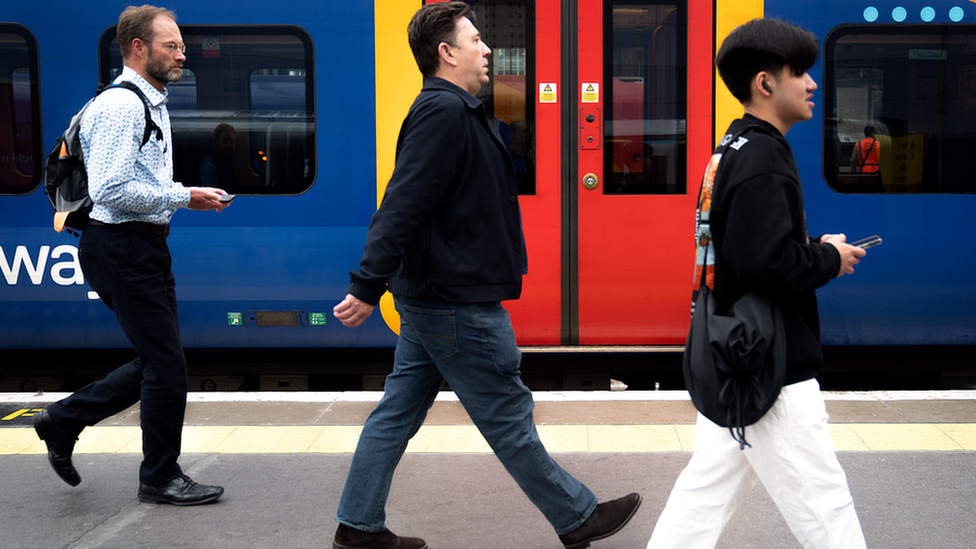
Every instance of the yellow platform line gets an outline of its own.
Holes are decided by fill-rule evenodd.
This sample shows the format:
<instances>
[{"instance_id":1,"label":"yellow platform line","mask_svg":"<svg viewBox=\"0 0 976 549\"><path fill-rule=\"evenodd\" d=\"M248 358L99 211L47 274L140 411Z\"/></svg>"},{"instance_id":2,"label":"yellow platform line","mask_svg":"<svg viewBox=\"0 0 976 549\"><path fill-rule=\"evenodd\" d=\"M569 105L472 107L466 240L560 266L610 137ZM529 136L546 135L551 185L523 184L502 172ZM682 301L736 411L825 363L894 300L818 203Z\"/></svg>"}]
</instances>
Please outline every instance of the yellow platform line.
<instances>
[{"instance_id":1,"label":"yellow platform line","mask_svg":"<svg viewBox=\"0 0 976 549\"><path fill-rule=\"evenodd\" d=\"M361 431L361 426L186 426L183 430L183 453L237 453L258 454L281 453L353 453ZM648 424L644 425L539 425L538 429L541 439L551 453L615 453L688 452L694 450L695 426L690 424ZM833 444L837 451L976 451L976 424L881 424L851 423L830 425ZM424 425L409 444L406 452L417 453L491 453L491 448L473 425ZM76 446L75 453L141 453L141 432L138 426L96 427L85 429ZM32 428L0 428L0 455L45 454L47 449Z\"/></svg>"}]
</instances>

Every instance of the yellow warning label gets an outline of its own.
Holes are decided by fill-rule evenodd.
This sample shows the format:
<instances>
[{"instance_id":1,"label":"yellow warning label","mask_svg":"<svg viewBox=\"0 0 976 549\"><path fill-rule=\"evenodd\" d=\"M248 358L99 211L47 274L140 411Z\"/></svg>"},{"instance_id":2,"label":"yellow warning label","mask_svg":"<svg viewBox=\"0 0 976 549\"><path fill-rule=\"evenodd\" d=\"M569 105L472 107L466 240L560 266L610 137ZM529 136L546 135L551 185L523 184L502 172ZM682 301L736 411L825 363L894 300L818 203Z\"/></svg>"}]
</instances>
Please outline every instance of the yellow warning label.
<instances>
[{"instance_id":1,"label":"yellow warning label","mask_svg":"<svg viewBox=\"0 0 976 549\"><path fill-rule=\"evenodd\" d=\"M581 95L583 103L595 103L599 102L599 83L583 83Z\"/></svg>"},{"instance_id":2,"label":"yellow warning label","mask_svg":"<svg viewBox=\"0 0 976 549\"><path fill-rule=\"evenodd\" d=\"M556 83L539 83L539 103L557 103L557 87Z\"/></svg>"}]
</instances>

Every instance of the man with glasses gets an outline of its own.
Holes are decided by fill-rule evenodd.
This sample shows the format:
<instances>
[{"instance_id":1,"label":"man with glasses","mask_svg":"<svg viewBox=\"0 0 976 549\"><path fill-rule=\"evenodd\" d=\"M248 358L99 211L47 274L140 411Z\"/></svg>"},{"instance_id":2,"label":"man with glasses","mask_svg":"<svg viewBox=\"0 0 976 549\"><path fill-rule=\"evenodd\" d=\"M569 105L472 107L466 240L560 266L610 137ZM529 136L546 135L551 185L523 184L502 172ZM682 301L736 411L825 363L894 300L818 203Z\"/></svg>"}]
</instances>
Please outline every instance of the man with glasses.
<instances>
[{"instance_id":1,"label":"man with glasses","mask_svg":"<svg viewBox=\"0 0 976 549\"><path fill-rule=\"evenodd\" d=\"M144 456L140 471L139 500L188 506L215 501L223 494L223 487L199 485L185 475L178 464L187 390L187 369L180 338L175 287L167 241L169 220L178 208L221 211L228 204L220 200L225 191L206 187L185 187L173 180L172 140L165 85L180 80L185 48L174 14L165 9L147 5L127 8L119 18L117 32L125 67L115 83L129 82L135 86L144 98L129 89L111 88L98 95L87 111L79 131L93 206L90 224L80 237L79 256L85 279L115 314L138 357L34 416L34 430L46 442L50 462L58 475L72 487L82 482L70 459L79 433L84 429L139 402ZM161 131L141 145L146 127L145 108Z\"/></svg>"}]
</instances>

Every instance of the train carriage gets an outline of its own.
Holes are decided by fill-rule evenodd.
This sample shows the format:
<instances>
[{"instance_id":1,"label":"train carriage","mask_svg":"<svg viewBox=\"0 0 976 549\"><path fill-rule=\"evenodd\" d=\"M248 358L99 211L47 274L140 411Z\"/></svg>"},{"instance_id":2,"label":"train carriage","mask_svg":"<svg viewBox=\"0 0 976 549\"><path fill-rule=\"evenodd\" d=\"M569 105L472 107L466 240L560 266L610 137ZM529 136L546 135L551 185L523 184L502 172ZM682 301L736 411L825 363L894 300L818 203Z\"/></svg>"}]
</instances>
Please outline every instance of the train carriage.
<instances>
[{"instance_id":1,"label":"train carriage","mask_svg":"<svg viewBox=\"0 0 976 549\"><path fill-rule=\"evenodd\" d=\"M819 292L824 344L831 346L968 346L976 339L976 291L967 279L976 255L966 236L976 199L967 163L976 133L976 3L964 0L903 1L671 0L472 0L484 38L491 48L491 83L480 94L509 148L516 169L530 265L521 300L508 302L519 343L527 349L678 349L687 333L693 258L694 207L702 171L718 136L742 110L715 74L712 58L720 42L737 24L765 14L811 29L822 41L822 57L810 71L817 83L815 120L794 126L788 136L800 170L811 234L844 232L851 240L878 233L884 240L850 276L834 281ZM368 224L392 171L394 146L401 121L422 83L406 41L406 23L421 2L396 0L267 3L171 0L164 5L177 13L187 49L182 81L169 86L176 178L189 186L201 183L201 166L214 157L214 129L232 127L237 138L223 165L221 186L240 197L221 214L175 214L170 238L185 347L191 349L326 349L389 348L395 344L398 321L389 301L360 329L346 329L330 316L360 258ZM113 316L83 281L74 235L55 232L41 182L43 159L74 112L122 67L113 25L126 3L114 0L54 1L46 4L16 3L0 15L0 350L113 349L129 347ZM859 171L850 151L873 128L880 152L878 172Z\"/></svg>"}]
</instances>

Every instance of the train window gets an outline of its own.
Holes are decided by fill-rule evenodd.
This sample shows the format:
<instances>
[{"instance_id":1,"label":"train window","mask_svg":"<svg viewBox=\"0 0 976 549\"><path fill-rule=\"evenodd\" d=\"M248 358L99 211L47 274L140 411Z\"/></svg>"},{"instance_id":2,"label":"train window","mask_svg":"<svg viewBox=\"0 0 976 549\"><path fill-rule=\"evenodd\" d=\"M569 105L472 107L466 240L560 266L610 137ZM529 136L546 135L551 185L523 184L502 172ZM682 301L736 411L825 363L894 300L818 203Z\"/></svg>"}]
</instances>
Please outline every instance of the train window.
<instances>
[{"instance_id":1,"label":"train window","mask_svg":"<svg viewBox=\"0 0 976 549\"><path fill-rule=\"evenodd\" d=\"M480 91L477 97L483 101L509 151L515 168L519 195L534 195L536 191L536 180L534 142L534 98L530 98L529 93L533 92L535 51L534 28L535 21L534 2L513 2L506 0L475 0L470 3L476 16L483 40L493 51L489 58L491 77L489 84Z\"/></svg>"},{"instance_id":2,"label":"train window","mask_svg":"<svg viewBox=\"0 0 976 549\"><path fill-rule=\"evenodd\" d=\"M846 25L835 28L827 36L824 51L824 82L823 173L829 186L841 193L976 193L976 186L972 182L969 156L976 147L976 25Z\"/></svg>"},{"instance_id":3,"label":"train window","mask_svg":"<svg viewBox=\"0 0 976 549\"><path fill-rule=\"evenodd\" d=\"M169 85L168 107L174 134L174 178L188 186L204 185L220 187L232 194L257 195L299 194L310 188L315 176L315 143L314 58L311 37L300 27L274 25L238 26L181 25L180 29L187 47L183 78ZM99 45L102 81L111 81L123 65L113 25L103 36Z\"/></svg>"},{"instance_id":4,"label":"train window","mask_svg":"<svg viewBox=\"0 0 976 549\"><path fill-rule=\"evenodd\" d=\"M687 3L671 1L624 1L607 2L604 21L612 22L612 27L605 35L604 61L605 111L604 117L606 153L604 157L605 194L684 194L686 190Z\"/></svg>"},{"instance_id":5,"label":"train window","mask_svg":"<svg viewBox=\"0 0 976 549\"><path fill-rule=\"evenodd\" d=\"M0 23L0 194L15 195L25 195L31 193L40 185L44 155L42 149L38 71L38 48L36 40L29 30L18 24Z\"/></svg>"}]
</instances>

